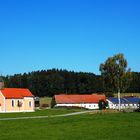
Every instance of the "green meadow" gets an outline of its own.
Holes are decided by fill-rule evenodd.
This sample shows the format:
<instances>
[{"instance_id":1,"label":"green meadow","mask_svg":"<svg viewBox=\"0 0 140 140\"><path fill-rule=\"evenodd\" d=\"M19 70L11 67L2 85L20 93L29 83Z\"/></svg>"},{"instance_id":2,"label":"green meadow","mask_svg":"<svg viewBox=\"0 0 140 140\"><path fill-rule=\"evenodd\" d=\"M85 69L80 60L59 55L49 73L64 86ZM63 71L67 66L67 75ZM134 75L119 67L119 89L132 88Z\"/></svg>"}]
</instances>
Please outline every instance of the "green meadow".
<instances>
[{"instance_id":1,"label":"green meadow","mask_svg":"<svg viewBox=\"0 0 140 140\"><path fill-rule=\"evenodd\" d=\"M62 117L52 118L36 119L18 120L4 121L0 121L0 140L79 140L132 140L139 140L140 138L140 114L138 113L121 113L95 114L90 113L86 114L73 116ZM70 110L47 110L42 113L43 114L47 115L56 114L61 114L71 112ZM18 114L0 114L0 118L9 115L18 117L23 115L16 113ZM32 116L34 115L32 113L25 113L24 116ZM34 113L38 116L42 111Z\"/></svg>"},{"instance_id":2,"label":"green meadow","mask_svg":"<svg viewBox=\"0 0 140 140\"><path fill-rule=\"evenodd\" d=\"M67 109L61 108L63 109L49 109L37 110L34 112L30 112L26 113L28 112L16 113L0 113L0 118L13 118L22 117L26 117L41 116L50 116L55 115L66 114L76 112L84 111L86 109Z\"/></svg>"}]
</instances>

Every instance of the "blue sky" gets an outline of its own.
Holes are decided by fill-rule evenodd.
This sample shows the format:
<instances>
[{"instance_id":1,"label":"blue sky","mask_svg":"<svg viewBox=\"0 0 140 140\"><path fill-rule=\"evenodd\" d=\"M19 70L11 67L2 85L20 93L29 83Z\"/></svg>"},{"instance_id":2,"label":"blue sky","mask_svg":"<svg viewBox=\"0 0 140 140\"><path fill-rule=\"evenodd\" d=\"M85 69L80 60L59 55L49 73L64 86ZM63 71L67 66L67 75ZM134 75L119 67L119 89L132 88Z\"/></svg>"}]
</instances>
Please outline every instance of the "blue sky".
<instances>
[{"instance_id":1,"label":"blue sky","mask_svg":"<svg viewBox=\"0 0 140 140\"><path fill-rule=\"evenodd\" d=\"M140 31L140 0L11 0L0 0L0 54L1 58L0 67L0 73L4 75L27 72L44 69L59 68L77 71L91 72L99 74L99 65L107 59L107 57L111 56L117 53L124 53L127 60L132 71L140 71Z\"/></svg>"}]
</instances>

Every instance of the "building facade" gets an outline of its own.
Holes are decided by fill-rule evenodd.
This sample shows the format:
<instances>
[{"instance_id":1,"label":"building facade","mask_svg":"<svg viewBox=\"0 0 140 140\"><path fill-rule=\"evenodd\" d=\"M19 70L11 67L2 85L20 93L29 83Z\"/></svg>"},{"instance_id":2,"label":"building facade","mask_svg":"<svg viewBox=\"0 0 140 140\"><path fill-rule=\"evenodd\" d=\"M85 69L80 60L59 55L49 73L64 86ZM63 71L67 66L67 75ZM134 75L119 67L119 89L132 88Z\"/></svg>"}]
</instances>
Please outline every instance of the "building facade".
<instances>
[{"instance_id":1,"label":"building facade","mask_svg":"<svg viewBox=\"0 0 140 140\"><path fill-rule=\"evenodd\" d=\"M27 89L13 88L5 88L0 90L0 113L17 112L33 112L34 110L34 97L31 92Z\"/></svg>"}]
</instances>

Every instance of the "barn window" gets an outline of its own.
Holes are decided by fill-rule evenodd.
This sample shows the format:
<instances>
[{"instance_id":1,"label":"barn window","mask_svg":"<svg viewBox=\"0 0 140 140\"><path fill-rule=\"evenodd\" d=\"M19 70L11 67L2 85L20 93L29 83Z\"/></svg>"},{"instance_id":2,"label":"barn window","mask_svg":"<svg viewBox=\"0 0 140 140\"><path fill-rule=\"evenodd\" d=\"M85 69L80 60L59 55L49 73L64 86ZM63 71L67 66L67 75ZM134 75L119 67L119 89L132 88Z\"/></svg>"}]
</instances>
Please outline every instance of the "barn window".
<instances>
[{"instance_id":1,"label":"barn window","mask_svg":"<svg viewBox=\"0 0 140 140\"><path fill-rule=\"evenodd\" d=\"M12 100L12 107L14 107L14 100Z\"/></svg>"}]
</instances>

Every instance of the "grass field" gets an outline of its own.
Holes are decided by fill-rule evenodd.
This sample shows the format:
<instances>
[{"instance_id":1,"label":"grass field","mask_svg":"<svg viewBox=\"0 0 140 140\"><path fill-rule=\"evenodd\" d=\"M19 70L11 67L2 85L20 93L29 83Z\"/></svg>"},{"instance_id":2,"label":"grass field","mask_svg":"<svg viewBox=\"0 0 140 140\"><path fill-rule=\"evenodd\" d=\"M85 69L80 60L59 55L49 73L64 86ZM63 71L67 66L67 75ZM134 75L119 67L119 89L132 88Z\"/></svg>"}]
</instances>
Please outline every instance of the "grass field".
<instances>
[{"instance_id":1,"label":"grass field","mask_svg":"<svg viewBox=\"0 0 140 140\"><path fill-rule=\"evenodd\" d=\"M140 132L139 134L140 126L140 114L138 113L116 113L112 114L87 114L74 116L64 117L53 118L39 119L20 120L4 121L0 121L0 140L78 140L76 139L83 140L139 140L140 138ZM51 110L47 110L46 114L58 114L58 112L63 113L68 111L66 110L53 110L52 112L48 112ZM0 117L5 115L6 118L8 114L0 114ZM15 114L18 118L19 114ZM45 112L44 110L43 115Z\"/></svg>"},{"instance_id":2,"label":"grass field","mask_svg":"<svg viewBox=\"0 0 140 140\"><path fill-rule=\"evenodd\" d=\"M49 106L50 107L51 107L51 103L52 99L51 97L41 97L40 100L40 106L42 106L44 104L48 104Z\"/></svg>"},{"instance_id":3,"label":"grass field","mask_svg":"<svg viewBox=\"0 0 140 140\"><path fill-rule=\"evenodd\" d=\"M39 116L48 116L55 115L66 114L76 112L84 111L84 109L46 109L44 110L37 110L34 112L32 112L28 113L30 112L26 113L27 112L19 113L0 113L0 118L11 118L20 117L24 117Z\"/></svg>"},{"instance_id":4,"label":"grass field","mask_svg":"<svg viewBox=\"0 0 140 140\"><path fill-rule=\"evenodd\" d=\"M140 97L140 93L121 93L121 97L128 96L135 96ZM118 96L116 92L114 95L116 98Z\"/></svg>"}]
</instances>

